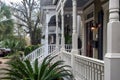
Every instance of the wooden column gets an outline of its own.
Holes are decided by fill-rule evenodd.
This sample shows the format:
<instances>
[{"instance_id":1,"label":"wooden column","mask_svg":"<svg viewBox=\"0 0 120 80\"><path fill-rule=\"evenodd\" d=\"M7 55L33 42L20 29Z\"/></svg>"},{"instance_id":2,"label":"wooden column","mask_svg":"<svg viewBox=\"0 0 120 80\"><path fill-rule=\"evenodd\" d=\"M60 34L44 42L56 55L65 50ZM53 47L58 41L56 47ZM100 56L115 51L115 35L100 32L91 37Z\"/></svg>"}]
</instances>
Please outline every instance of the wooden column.
<instances>
[{"instance_id":1,"label":"wooden column","mask_svg":"<svg viewBox=\"0 0 120 80\"><path fill-rule=\"evenodd\" d=\"M105 80L120 80L120 29L119 14L119 0L109 0L109 21L107 29L107 53L105 57Z\"/></svg>"}]
</instances>

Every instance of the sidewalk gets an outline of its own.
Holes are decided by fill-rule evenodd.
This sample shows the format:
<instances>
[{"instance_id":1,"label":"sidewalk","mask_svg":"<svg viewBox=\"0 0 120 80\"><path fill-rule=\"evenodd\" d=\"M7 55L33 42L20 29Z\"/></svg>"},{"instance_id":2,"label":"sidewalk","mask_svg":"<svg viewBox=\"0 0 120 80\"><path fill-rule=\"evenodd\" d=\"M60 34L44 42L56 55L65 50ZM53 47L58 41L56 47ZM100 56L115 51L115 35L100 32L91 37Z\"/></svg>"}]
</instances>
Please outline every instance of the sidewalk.
<instances>
[{"instance_id":1,"label":"sidewalk","mask_svg":"<svg viewBox=\"0 0 120 80\"><path fill-rule=\"evenodd\" d=\"M11 59L6 59L0 58L0 62L2 62L2 64L3 64L10 60Z\"/></svg>"},{"instance_id":2,"label":"sidewalk","mask_svg":"<svg viewBox=\"0 0 120 80\"><path fill-rule=\"evenodd\" d=\"M7 68L8 67L6 63L5 65L5 63L10 60L8 59L6 59L0 58L0 62L2 62L0 65L0 69L3 68ZM0 74L0 77L2 77L5 76ZM4 72L1 70L0 70L0 73Z\"/></svg>"}]
</instances>

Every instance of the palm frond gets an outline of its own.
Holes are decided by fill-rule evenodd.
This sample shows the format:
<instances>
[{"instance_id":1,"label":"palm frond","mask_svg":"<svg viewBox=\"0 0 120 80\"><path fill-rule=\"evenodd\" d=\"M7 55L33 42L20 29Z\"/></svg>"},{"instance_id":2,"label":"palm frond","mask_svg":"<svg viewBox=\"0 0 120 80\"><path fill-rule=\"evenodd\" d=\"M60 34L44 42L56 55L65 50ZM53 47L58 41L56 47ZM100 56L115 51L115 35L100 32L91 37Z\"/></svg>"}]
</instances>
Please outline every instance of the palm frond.
<instances>
[{"instance_id":1,"label":"palm frond","mask_svg":"<svg viewBox=\"0 0 120 80\"><path fill-rule=\"evenodd\" d=\"M19 80L52 80L61 79L65 77L69 79L69 80L73 78L72 72L70 70L71 67L68 65L64 65L64 61L60 60L57 61L53 63L52 60L56 58L58 56L53 56L52 58L50 54L49 56L45 57L41 64L39 65L38 59L35 60L34 64L29 61L30 60L25 60L23 61L19 59L10 63L8 63L10 67L9 69L3 68L2 70L6 71L5 72L4 74L8 76L6 77L1 77L0 79L4 79Z\"/></svg>"}]
</instances>

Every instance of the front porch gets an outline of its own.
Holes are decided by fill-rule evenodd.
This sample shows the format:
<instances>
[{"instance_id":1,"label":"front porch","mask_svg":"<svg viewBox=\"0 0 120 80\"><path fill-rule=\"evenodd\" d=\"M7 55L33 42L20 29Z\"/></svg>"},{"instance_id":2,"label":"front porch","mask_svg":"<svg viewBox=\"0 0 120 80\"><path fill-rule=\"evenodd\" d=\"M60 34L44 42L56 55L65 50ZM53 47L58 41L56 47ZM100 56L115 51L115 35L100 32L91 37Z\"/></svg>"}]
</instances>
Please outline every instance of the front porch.
<instances>
[{"instance_id":1,"label":"front porch","mask_svg":"<svg viewBox=\"0 0 120 80\"><path fill-rule=\"evenodd\" d=\"M104 80L104 61L98 60L99 59L95 59L88 57L84 56L75 54L73 55L72 51L71 53L72 48L70 44L65 44L65 50L62 50L61 46L59 46L59 49L56 49L56 45L52 44L48 46L48 49L49 53L47 54L50 54L54 56L54 55L58 55L58 57L54 59L56 60L54 61L59 60L64 60L66 65L74 66L72 68L72 70L74 74L75 79L78 80ZM41 60L46 56L48 55L45 55L45 51L46 49L44 44L43 46L37 49L27 56L26 55L26 59L29 59L31 62L34 61L37 57L41 63Z\"/></svg>"},{"instance_id":2,"label":"front porch","mask_svg":"<svg viewBox=\"0 0 120 80\"><path fill-rule=\"evenodd\" d=\"M104 26L105 30L103 32L104 36L103 37L104 45L102 48L104 47L103 52L105 52L101 55L105 55L106 52L106 56L102 56L103 59L104 57L104 61L102 60L98 60L98 55L95 51L99 51L94 48L90 49L93 50L93 54L91 58L91 56L86 57L87 52L88 51L84 50L88 48L84 46L87 45L89 45L90 37L89 35L88 38L88 44L85 38L85 34L80 34L82 39L82 45L81 52L82 50L82 55L79 54L78 46L78 42L77 19L77 0L72 0L72 6L73 12L71 12L72 14L72 45L66 45L65 42L64 28L65 24L64 17L65 13L64 9L66 0L60 0L57 5L56 12L56 44L49 44L48 46L48 24L49 20L47 20L46 36L46 41L45 45L44 45L26 57L28 59L32 61L33 61L37 58L41 61L43 58L49 54L54 55L58 55L58 57L54 60L58 60L61 59L65 61L65 64L69 65L72 67L72 71L74 75L76 80L119 80L120 78L119 73L120 75L120 68L119 70L120 62L120 52L119 48L120 46L119 42L120 38L119 33L120 35L119 28L120 30L119 13L119 0L109 0L109 21L108 26L106 29L107 22L106 17L107 19L107 15L103 18L105 19ZM81 29L82 29L80 33L86 33L83 31L85 31L83 27L83 22L85 21L86 23L87 24L92 21L94 20L93 17L88 20L84 21L86 20L83 20L84 17L82 12L80 10L81 24L82 22ZM58 28L61 27L61 40L60 37L59 39ZM97 40L96 33L91 35L94 40ZM60 16L61 22L61 26L59 24L59 14ZM104 12L107 13L107 12L106 8ZM46 16L49 14L48 11ZM93 1L95 0L91 0L89 1ZM57 2L55 0L53 1ZM102 6L105 7L105 6L106 5ZM100 26L96 27L99 28L99 27ZM105 0L100 0L103 1ZM89 12L88 10L87 12ZM87 34L89 34L88 32ZM60 43L60 39L61 41ZM101 41L100 43L102 43Z\"/></svg>"}]
</instances>

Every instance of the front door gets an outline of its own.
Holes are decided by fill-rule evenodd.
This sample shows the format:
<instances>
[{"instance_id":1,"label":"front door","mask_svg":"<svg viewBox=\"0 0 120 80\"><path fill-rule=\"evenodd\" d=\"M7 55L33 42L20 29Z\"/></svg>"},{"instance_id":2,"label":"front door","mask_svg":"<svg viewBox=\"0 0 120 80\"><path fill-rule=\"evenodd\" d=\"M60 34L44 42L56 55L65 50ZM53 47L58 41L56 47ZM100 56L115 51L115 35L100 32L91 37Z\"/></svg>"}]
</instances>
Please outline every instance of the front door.
<instances>
[{"instance_id":1,"label":"front door","mask_svg":"<svg viewBox=\"0 0 120 80\"><path fill-rule=\"evenodd\" d=\"M86 23L86 56L91 57L93 56L93 49L92 45L93 33L91 30L91 29L93 25L93 21L90 21Z\"/></svg>"}]
</instances>

